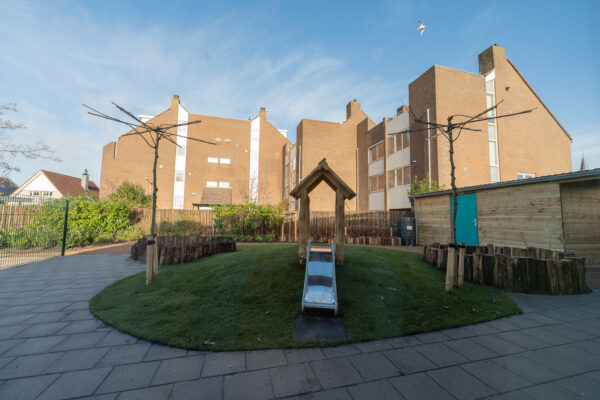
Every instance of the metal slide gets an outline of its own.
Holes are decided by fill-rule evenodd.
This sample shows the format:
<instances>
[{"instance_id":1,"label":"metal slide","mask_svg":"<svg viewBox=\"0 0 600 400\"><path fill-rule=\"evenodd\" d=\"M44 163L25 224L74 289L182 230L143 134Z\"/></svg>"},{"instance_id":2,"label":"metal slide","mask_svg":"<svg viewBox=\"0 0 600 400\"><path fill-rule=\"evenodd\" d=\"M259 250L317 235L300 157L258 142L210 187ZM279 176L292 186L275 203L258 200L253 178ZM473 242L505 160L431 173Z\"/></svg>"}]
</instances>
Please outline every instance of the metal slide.
<instances>
[{"instance_id":1,"label":"metal slide","mask_svg":"<svg viewBox=\"0 0 600 400\"><path fill-rule=\"evenodd\" d=\"M338 312L338 304L335 267L335 246L332 242L330 247L312 247L309 241L307 248L307 253L304 289L302 299L302 312L308 308L315 309L328 309L333 311L336 316Z\"/></svg>"}]
</instances>

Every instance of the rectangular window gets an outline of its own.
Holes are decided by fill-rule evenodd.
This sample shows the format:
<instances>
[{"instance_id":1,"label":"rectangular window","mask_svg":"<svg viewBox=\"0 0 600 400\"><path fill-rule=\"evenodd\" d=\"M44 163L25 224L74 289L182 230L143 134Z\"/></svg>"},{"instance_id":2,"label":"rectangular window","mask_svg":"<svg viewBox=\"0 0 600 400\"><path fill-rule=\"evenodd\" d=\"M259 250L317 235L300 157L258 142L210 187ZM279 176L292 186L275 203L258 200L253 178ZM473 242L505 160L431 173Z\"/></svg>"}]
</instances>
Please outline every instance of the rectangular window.
<instances>
[{"instance_id":1,"label":"rectangular window","mask_svg":"<svg viewBox=\"0 0 600 400\"><path fill-rule=\"evenodd\" d=\"M230 186L229 182L224 182L220 181L218 185L219 188L229 188Z\"/></svg>"},{"instance_id":2,"label":"rectangular window","mask_svg":"<svg viewBox=\"0 0 600 400\"><path fill-rule=\"evenodd\" d=\"M176 147L176 155L179 156L185 156L186 154L186 146L184 145L180 145Z\"/></svg>"},{"instance_id":3,"label":"rectangular window","mask_svg":"<svg viewBox=\"0 0 600 400\"><path fill-rule=\"evenodd\" d=\"M396 187L396 170L392 170L388 171L388 186L391 188Z\"/></svg>"},{"instance_id":4,"label":"rectangular window","mask_svg":"<svg viewBox=\"0 0 600 400\"><path fill-rule=\"evenodd\" d=\"M519 180L524 179L535 178L536 175L533 173L524 173L518 172L517 175L517 179Z\"/></svg>"},{"instance_id":5,"label":"rectangular window","mask_svg":"<svg viewBox=\"0 0 600 400\"><path fill-rule=\"evenodd\" d=\"M207 181L206 186L207 187L217 187L218 185L217 181Z\"/></svg>"},{"instance_id":6,"label":"rectangular window","mask_svg":"<svg viewBox=\"0 0 600 400\"><path fill-rule=\"evenodd\" d=\"M220 163L223 164L230 164L231 162L232 161L228 158L220 158Z\"/></svg>"},{"instance_id":7,"label":"rectangular window","mask_svg":"<svg viewBox=\"0 0 600 400\"><path fill-rule=\"evenodd\" d=\"M377 144L369 148L369 163L371 163L380 159L384 157L385 155L384 144L383 140Z\"/></svg>"},{"instance_id":8,"label":"rectangular window","mask_svg":"<svg viewBox=\"0 0 600 400\"><path fill-rule=\"evenodd\" d=\"M184 197L179 195L174 197L174 208L177 209L183 209Z\"/></svg>"},{"instance_id":9,"label":"rectangular window","mask_svg":"<svg viewBox=\"0 0 600 400\"><path fill-rule=\"evenodd\" d=\"M396 151L395 148L395 136L389 136L388 139L388 155L392 154Z\"/></svg>"},{"instance_id":10,"label":"rectangular window","mask_svg":"<svg viewBox=\"0 0 600 400\"><path fill-rule=\"evenodd\" d=\"M491 118L496 117L496 109L488 111L488 133L489 148L490 168L490 182L500 182L499 169L498 144L498 136L496 120ZM495 105L495 98L494 79L486 80L486 104L489 109Z\"/></svg>"},{"instance_id":11,"label":"rectangular window","mask_svg":"<svg viewBox=\"0 0 600 400\"><path fill-rule=\"evenodd\" d=\"M381 174L377 176L378 180L378 190L384 190L385 188L385 174Z\"/></svg>"},{"instance_id":12,"label":"rectangular window","mask_svg":"<svg viewBox=\"0 0 600 400\"><path fill-rule=\"evenodd\" d=\"M384 147L384 143L382 140L377 146L377 159L379 159L383 158L385 154Z\"/></svg>"},{"instance_id":13,"label":"rectangular window","mask_svg":"<svg viewBox=\"0 0 600 400\"><path fill-rule=\"evenodd\" d=\"M208 163L219 163L219 158L217 157L208 157Z\"/></svg>"},{"instance_id":14,"label":"rectangular window","mask_svg":"<svg viewBox=\"0 0 600 400\"><path fill-rule=\"evenodd\" d=\"M178 171L176 171L175 176L175 182L184 182L184 172Z\"/></svg>"},{"instance_id":15,"label":"rectangular window","mask_svg":"<svg viewBox=\"0 0 600 400\"><path fill-rule=\"evenodd\" d=\"M410 134L409 132L405 132L403 135L403 148L406 148L410 146Z\"/></svg>"},{"instance_id":16,"label":"rectangular window","mask_svg":"<svg viewBox=\"0 0 600 400\"><path fill-rule=\"evenodd\" d=\"M403 167L403 184L405 185L409 185L411 181L410 176L410 166L407 166Z\"/></svg>"}]
</instances>

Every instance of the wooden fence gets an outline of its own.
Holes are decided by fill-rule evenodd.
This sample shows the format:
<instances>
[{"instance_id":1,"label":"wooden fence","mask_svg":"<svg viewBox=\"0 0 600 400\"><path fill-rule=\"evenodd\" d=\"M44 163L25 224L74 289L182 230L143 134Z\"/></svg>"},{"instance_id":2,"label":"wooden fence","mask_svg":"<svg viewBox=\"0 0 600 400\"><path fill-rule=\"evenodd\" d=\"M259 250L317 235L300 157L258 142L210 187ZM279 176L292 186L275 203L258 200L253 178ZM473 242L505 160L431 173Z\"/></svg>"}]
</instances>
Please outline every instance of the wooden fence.
<instances>
[{"instance_id":1,"label":"wooden fence","mask_svg":"<svg viewBox=\"0 0 600 400\"><path fill-rule=\"evenodd\" d=\"M25 206L11 205L0 205L0 229L4 228L15 227L19 227L28 225L34 222L35 218L33 211L37 210L40 206L30 205Z\"/></svg>"},{"instance_id":2,"label":"wooden fence","mask_svg":"<svg viewBox=\"0 0 600 400\"><path fill-rule=\"evenodd\" d=\"M352 211L345 214L345 231L348 243L381 244L395 243L392 238L397 237L401 218L410 216L409 212L403 211L376 211L362 212ZM219 234L214 231L214 212L210 210L166 210L157 210L156 221L159 230L161 222L166 221L171 223L184 219L198 223L206 234ZM326 242L335 238L335 212L312 211L311 216L311 239L317 241ZM273 232L278 240L283 241L296 242L298 234L298 213L290 213L285 216L284 223L275 228ZM136 210L138 220L147 225L150 225L151 210L147 209Z\"/></svg>"}]
</instances>

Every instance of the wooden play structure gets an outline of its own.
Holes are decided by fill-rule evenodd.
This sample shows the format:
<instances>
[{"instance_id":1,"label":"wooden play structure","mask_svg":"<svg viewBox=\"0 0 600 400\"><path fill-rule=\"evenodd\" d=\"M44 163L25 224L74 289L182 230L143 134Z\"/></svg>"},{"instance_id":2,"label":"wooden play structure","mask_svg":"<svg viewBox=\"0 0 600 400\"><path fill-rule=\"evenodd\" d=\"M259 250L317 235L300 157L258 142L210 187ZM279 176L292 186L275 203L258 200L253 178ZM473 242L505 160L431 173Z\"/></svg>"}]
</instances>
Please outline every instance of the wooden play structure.
<instances>
[{"instance_id":1,"label":"wooden play structure","mask_svg":"<svg viewBox=\"0 0 600 400\"><path fill-rule=\"evenodd\" d=\"M335 203L335 261L336 265L343 265L344 259L345 225L345 211L344 202L355 197L355 193L328 165L325 158L318 163L315 169L308 174L290 193L291 196L300 200L300 205L298 221L299 235L298 234L299 249L298 253L299 261L302 265L306 265L307 250L307 246L310 239L310 200L309 193L323 181L327 183L335 193L336 198Z\"/></svg>"}]
</instances>

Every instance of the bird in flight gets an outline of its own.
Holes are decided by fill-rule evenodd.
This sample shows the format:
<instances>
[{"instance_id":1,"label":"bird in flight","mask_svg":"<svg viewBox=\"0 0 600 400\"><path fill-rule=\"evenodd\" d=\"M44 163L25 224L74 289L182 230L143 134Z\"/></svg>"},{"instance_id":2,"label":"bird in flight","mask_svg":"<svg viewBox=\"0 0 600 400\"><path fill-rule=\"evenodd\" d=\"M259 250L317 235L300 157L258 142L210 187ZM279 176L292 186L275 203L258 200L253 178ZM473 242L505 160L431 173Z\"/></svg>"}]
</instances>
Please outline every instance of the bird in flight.
<instances>
[{"instance_id":1,"label":"bird in flight","mask_svg":"<svg viewBox=\"0 0 600 400\"><path fill-rule=\"evenodd\" d=\"M420 31L420 35L422 36L425 30L425 26L422 21L418 21L419 27L418 26L417 30Z\"/></svg>"}]
</instances>

